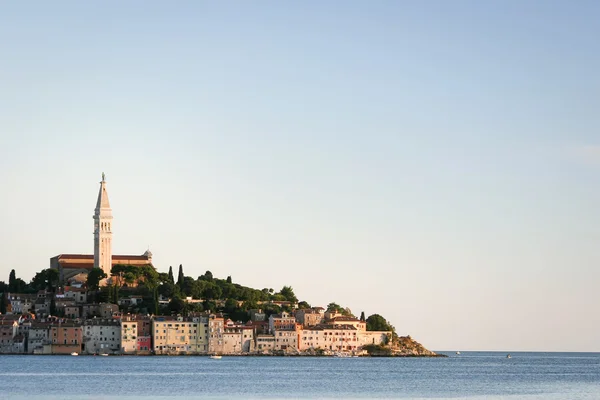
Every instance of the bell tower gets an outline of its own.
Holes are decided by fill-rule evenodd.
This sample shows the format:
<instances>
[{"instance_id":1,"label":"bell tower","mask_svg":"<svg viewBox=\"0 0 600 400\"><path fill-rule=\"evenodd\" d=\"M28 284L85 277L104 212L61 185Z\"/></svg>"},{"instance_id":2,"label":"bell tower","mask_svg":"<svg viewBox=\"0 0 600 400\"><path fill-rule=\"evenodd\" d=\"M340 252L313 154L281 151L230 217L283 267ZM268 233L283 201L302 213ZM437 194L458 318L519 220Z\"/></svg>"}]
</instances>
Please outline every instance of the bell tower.
<instances>
[{"instance_id":1,"label":"bell tower","mask_svg":"<svg viewBox=\"0 0 600 400\"><path fill-rule=\"evenodd\" d=\"M112 219L113 219L107 192L105 174L102 172L102 180L100 183L100 188L93 218L94 220L94 268L101 268L110 277L112 266Z\"/></svg>"}]
</instances>

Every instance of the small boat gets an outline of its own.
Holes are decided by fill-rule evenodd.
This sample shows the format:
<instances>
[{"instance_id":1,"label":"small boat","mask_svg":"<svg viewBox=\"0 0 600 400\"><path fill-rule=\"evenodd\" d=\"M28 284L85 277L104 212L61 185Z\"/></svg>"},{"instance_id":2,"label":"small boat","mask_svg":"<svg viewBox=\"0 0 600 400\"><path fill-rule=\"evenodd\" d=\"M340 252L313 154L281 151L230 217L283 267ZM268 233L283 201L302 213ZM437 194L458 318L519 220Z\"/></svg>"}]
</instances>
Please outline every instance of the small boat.
<instances>
[{"instance_id":1,"label":"small boat","mask_svg":"<svg viewBox=\"0 0 600 400\"><path fill-rule=\"evenodd\" d=\"M460 355L461 354L459 350L458 352L457 350L456 355Z\"/></svg>"},{"instance_id":2,"label":"small boat","mask_svg":"<svg viewBox=\"0 0 600 400\"><path fill-rule=\"evenodd\" d=\"M511 354L509 354L505 357L509 359L511 358Z\"/></svg>"},{"instance_id":3,"label":"small boat","mask_svg":"<svg viewBox=\"0 0 600 400\"><path fill-rule=\"evenodd\" d=\"M220 355L211 355L210 358L213 359L220 359L223 357Z\"/></svg>"},{"instance_id":4,"label":"small boat","mask_svg":"<svg viewBox=\"0 0 600 400\"><path fill-rule=\"evenodd\" d=\"M76 352L73 352L72 351L71 356L77 356L80 355Z\"/></svg>"},{"instance_id":5,"label":"small boat","mask_svg":"<svg viewBox=\"0 0 600 400\"><path fill-rule=\"evenodd\" d=\"M108 354L104 353L105 354L100 354L100 356L108 356Z\"/></svg>"}]
</instances>

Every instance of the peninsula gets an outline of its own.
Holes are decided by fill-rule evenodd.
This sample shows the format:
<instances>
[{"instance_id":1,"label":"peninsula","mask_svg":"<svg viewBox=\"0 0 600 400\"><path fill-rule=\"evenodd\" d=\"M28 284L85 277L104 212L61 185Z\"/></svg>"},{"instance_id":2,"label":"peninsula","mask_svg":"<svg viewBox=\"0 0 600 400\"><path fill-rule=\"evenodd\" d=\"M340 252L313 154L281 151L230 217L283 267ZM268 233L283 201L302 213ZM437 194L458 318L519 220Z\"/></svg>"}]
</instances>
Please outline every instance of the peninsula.
<instances>
[{"instance_id":1,"label":"peninsula","mask_svg":"<svg viewBox=\"0 0 600 400\"><path fill-rule=\"evenodd\" d=\"M219 280L209 270L196 278L185 276L183 266L179 265L177 280L171 267L165 272L158 272L152 261L152 254L149 249L141 255L112 255L113 218L108 195L106 178L103 173L94 214L94 254L61 254L50 258L50 268L40 271L27 283L12 270L7 283L0 281L0 353L23 354L182 355L214 354L220 355L327 355L344 357L363 356L438 356L407 336L398 336L394 327L382 315L374 314L366 317L363 311L357 318L349 309L332 302L325 307L315 306L298 299L291 286L283 286L278 292L270 288L256 289L234 283L231 276Z\"/></svg>"}]
</instances>

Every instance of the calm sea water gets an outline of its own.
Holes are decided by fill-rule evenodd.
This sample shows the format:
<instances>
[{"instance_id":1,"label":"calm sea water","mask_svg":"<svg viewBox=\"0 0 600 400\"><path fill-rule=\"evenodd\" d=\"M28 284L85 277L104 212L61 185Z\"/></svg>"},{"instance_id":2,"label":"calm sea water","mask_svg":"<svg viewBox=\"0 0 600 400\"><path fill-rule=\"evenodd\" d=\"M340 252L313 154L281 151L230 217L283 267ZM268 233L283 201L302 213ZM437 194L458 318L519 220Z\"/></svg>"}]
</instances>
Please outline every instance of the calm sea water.
<instances>
[{"instance_id":1,"label":"calm sea water","mask_svg":"<svg viewBox=\"0 0 600 400\"><path fill-rule=\"evenodd\" d=\"M507 359L504 353L479 353L471 352L447 358L316 358L224 357L220 360L212 360L207 357L140 357L0 356L0 399L165 399L175 397L189 399L274 399L278 398L323 399L341 398L356 399L391 399L395 398L446 399L466 398L475 399L600 399L600 353L513 353L511 359Z\"/></svg>"}]
</instances>

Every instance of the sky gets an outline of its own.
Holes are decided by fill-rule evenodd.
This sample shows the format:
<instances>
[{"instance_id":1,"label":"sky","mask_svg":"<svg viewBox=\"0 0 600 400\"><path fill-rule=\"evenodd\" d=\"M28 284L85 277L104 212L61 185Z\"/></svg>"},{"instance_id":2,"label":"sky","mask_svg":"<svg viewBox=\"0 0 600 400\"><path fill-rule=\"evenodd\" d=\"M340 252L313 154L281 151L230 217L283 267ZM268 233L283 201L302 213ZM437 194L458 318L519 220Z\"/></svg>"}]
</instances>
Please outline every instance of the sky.
<instances>
[{"instance_id":1,"label":"sky","mask_svg":"<svg viewBox=\"0 0 600 400\"><path fill-rule=\"evenodd\" d=\"M113 216L113 253L141 254L150 247L159 272L182 264L186 275L196 277L209 270L217 277L260 289L291 285L299 298L319 307L333 301L359 313L384 315L402 336L408 334L433 350L600 351L600 290L600 112L600 3L593 1L360 1L298 2L118 1L88 2L60 1L0 2L0 280L7 280L11 268L27 282L58 253L93 253L93 215L101 174L105 172Z\"/></svg>"}]
</instances>

